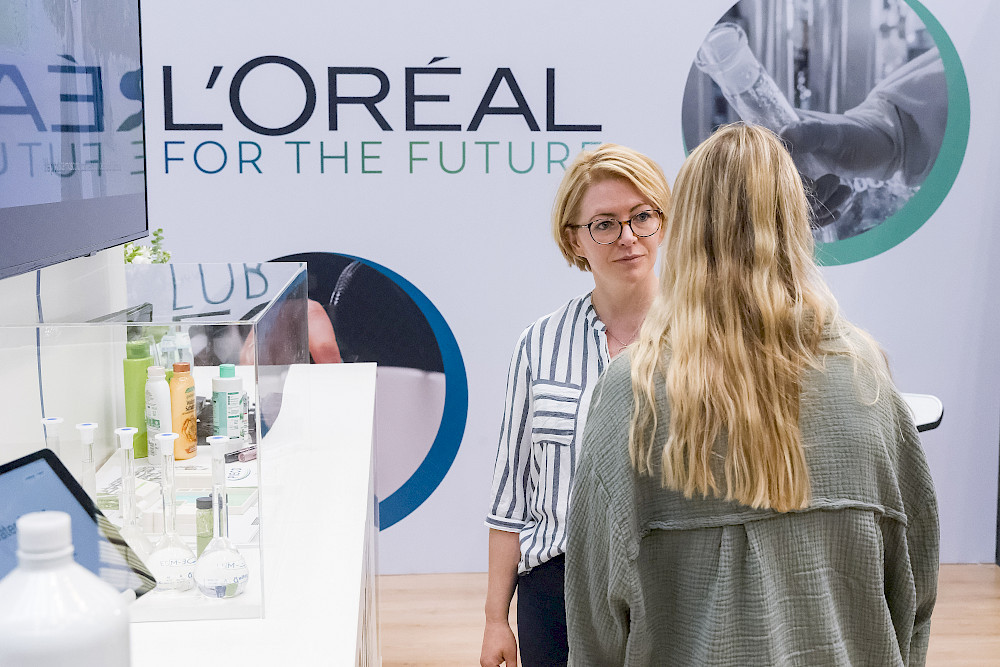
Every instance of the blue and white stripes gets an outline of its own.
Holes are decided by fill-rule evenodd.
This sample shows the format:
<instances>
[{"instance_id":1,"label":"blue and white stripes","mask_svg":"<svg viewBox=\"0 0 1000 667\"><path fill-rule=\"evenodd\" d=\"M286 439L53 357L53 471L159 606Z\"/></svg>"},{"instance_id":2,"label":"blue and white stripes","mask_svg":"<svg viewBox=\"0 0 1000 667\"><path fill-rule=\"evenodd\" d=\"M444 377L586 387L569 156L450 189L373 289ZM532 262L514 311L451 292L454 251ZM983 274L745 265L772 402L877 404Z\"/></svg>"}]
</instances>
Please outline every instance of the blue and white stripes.
<instances>
[{"instance_id":1,"label":"blue and white stripes","mask_svg":"<svg viewBox=\"0 0 1000 667\"><path fill-rule=\"evenodd\" d=\"M518 341L509 370L505 408L492 484L491 501L486 523L490 528L519 533L521 548L520 573L524 572L565 552L566 521L579 446L594 385L609 361L604 325L596 315L589 294L574 299L557 311L540 319L525 330Z\"/></svg>"}]
</instances>

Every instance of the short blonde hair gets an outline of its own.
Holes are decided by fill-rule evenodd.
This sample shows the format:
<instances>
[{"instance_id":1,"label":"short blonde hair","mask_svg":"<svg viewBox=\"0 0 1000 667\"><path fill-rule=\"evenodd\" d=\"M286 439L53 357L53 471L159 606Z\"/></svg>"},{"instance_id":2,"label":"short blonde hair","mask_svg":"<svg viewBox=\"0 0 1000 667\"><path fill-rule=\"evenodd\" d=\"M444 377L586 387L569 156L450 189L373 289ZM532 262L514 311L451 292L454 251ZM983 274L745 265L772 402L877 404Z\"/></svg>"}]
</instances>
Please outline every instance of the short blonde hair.
<instances>
[{"instance_id":1,"label":"short blonde hair","mask_svg":"<svg viewBox=\"0 0 1000 667\"><path fill-rule=\"evenodd\" d=\"M670 191L662 170L656 162L641 153L617 144L605 143L592 150L581 151L567 169L557 191L552 212L552 232L557 245L569 264L583 271L591 270L587 260L576 255L571 242L571 234L575 231L570 225L577 224L580 202L591 185L604 179L619 179L629 182L654 206L667 213L670 203Z\"/></svg>"}]
</instances>

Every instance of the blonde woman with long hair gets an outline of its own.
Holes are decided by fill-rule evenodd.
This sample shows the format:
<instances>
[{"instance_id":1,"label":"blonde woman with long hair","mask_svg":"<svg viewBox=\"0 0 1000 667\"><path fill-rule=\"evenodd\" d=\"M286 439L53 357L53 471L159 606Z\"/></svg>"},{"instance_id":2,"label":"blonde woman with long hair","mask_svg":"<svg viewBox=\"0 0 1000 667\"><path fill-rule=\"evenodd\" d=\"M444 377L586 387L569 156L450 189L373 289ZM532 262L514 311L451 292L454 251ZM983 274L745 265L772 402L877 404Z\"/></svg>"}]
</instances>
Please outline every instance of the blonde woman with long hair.
<instances>
[{"instance_id":1,"label":"blonde woman with long hair","mask_svg":"<svg viewBox=\"0 0 1000 667\"><path fill-rule=\"evenodd\" d=\"M892 383L882 351L870 337L842 317L814 262L806 197L793 162L778 138L763 128L739 124L723 127L692 152L677 177L664 247L659 292L634 347L610 365L595 390L583 444L568 527L566 586L570 665L923 665L936 591L939 546L937 507L932 481L911 416Z\"/></svg>"}]
</instances>

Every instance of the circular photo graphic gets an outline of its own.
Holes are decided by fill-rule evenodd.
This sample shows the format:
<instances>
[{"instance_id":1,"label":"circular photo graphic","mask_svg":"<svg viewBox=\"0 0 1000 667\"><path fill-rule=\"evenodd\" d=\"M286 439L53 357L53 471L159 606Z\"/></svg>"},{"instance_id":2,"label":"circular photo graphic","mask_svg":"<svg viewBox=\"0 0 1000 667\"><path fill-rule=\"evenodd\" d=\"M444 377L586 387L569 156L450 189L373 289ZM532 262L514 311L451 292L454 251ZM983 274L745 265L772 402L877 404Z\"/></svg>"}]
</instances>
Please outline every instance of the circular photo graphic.
<instances>
[{"instance_id":1,"label":"circular photo graphic","mask_svg":"<svg viewBox=\"0 0 1000 667\"><path fill-rule=\"evenodd\" d=\"M809 192L818 258L826 264L846 263L874 256L905 239L930 217L954 182L968 140L968 89L957 53L941 26L920 3L901 0L846 0L814 1L742 0L733 5L708 32L697 53L684 91L682 115L684 145L689 152L721 125L738 121L763 125L781 136L792 154Z\"/></svg>"},{"instance_id":2,"label":"circular photo graphic","mask_svg":"<svg viewBox=\"0 0 1000 667\"><path fill-rule=\"evenodd\" d=\"M415 510L437 488L453 462L464 432L468 403L467 381L463 362L455 338L438 310L417 288L396 273L369 260L334 253L312 252L279 257L272 261L296 261L307 262L309 355L312 363L377 362L375 425L375 489L379 504L380 529L388 528Z\"/></svg>"}]
</instances>

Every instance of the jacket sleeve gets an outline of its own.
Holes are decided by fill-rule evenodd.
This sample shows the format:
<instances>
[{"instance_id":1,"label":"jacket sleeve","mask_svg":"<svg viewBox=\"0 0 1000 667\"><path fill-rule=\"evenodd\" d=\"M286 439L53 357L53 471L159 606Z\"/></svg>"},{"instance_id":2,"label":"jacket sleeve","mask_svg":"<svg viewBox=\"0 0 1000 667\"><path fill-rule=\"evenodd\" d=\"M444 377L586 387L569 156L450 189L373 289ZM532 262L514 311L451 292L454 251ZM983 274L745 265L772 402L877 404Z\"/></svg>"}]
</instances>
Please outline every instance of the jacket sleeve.
<instances>
[{"instance_id":1,"label":"jacket sleeve","mask_svg":"<svg viewBox=\"0 0 1000 667\"><path fill-rule=\"evenodd\" d=\"M566 571L567 630L569 643L569 664L578 666L621 665L643 653L642 647L637 645L637 624L641 619L634 609L637 577L634 555L629 553L627 529L635 521L628 512L633 508L610 491L618 486L628 462L620 460L622 450L612 445L627 436L627 410L620 392L608 389L610 377L616 375L613 364L596 386L584 435L569 514Z\"/></svg>"},{"instance_id":2,"label":"jacket sleeve","mask_svg":"<svg viewBox=\"0 0 1000 667\"><path fill-rule=\"evenodd\" d=\"M530 466L531 450L531 432L530 423L532 408L530 353L531 333L533 329L529 327L522 334L513 354L508 375L504 412L491 488L490 504L485 522L488 527L511 532L519 532L524 526L527 519L528 502L531 492Z\"/></svg>"},{"instance_id":3,"label":"jacket sleeve","mask_svg":"<svg viewBox=\"0 0 1000 667\"><path fill-rule=\"evenodd\" d=\"M925 665L930 633L931 617L936 601L940 554L938 507L933 482L920 439L909 411L901 397L896 396L896 405L899 448L897 461L899 486L907 521L905 537L907 554L913 585L913 624L907 664L917 666Z\"/></svg>"},{"instance_id":4,"label":"jacket sleeve","mask_svg":"<svg viewBox=\"0 0 1000 667\"><path fill-rule=\"evenodd\" d=\"M624 665L630 627L630 613L620 585L622 571L627 565L612 515L610 495L592 475L584 473L577 478L569 517L565 593L570 666ZM588 465L584 459L580 467Z\"/></svg>"}]
</instances>

